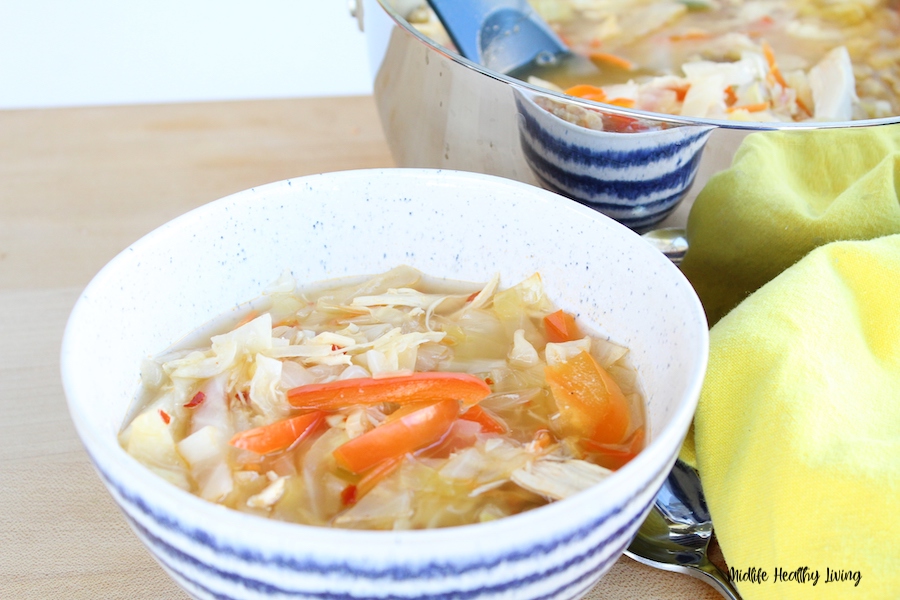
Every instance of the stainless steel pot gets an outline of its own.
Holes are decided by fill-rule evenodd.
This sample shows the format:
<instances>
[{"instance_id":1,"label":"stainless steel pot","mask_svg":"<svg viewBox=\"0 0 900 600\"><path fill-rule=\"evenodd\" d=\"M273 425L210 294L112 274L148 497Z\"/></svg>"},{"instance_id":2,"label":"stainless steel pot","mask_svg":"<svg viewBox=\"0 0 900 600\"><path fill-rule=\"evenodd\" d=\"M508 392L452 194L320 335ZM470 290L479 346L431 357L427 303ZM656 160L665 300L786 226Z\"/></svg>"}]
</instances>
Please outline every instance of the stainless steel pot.
<instances>
[{"instance_id":1,"label":"stainless steel pot","mask_svg":"<svg viewBox=\"0 0 900 600\"><path fill-rule=\"evenodd\" d=\"M374 95L389 147L398 166L456 169L492 174L543 186L590 205L640 231L653 228L684 226L692 200L711 176L729 166L740 143L751 132L769 130L795 131L800 136L822 129L877 126L900 122L900 118L831 123L747 123L671 116L620 108L578 99L536 87L489 70L466 59L421 34L403 18L422 0L358 0L355 12L366 35L374 83ZM597 134L551 117L534 120L548 103L562 110L591 110L663 126L668 136L627 133ZM629 161L610 172L610 157L624 155L620 145L626 143ZM659 163L664 154L668 163Z\"/></svg>"}]
</instances>

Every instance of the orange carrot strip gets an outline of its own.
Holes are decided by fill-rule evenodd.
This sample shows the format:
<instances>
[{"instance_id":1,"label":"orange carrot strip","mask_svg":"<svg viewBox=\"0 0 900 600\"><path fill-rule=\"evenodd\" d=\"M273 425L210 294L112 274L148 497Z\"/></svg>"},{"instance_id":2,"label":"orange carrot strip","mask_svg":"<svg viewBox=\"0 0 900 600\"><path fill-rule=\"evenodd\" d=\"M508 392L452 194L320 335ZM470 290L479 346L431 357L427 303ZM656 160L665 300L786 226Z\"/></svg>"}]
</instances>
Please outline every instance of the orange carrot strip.
<instances>
[{"instance_id":1,"label":"orange carrot strip","mask_svg":"<svg viewBox=\"0 0 900 600\"><path fill-rule=\"evenodd\" d=\"M776 81L784 88L789 87L783 77L777 64L773 50L767 42L763 41L761 45L764 55L769 66L770 72Z\"/></svg>"},{"instance_id":2,"label":"orange carrot strip","mask_svg":"<svg viewBox=\"0 0 900 600\"><path fill-rule=\"evenodd\" d=\"M744 105L737 105L726 108L726 113L731 113L740 110L745 110L749 112L757 112L766 110L770 107L768 102L761 102L759 103L750 104Z\"/></svg>"},{"instance_id":3,"label":"orange carrot strip","mask_svg":"<svg viewBox=\"0 0 900 600\"><path fill-rule=\"evenodd\" d=\"M374 488L378 483L396 470L402 464L402 458L397 458L384 461L376 465L367 471L357 483L348 485L342 492L341 497L343 506L348 506L357 502Z\"/></svg>"},{"instance_id":4,"label":"orange carrot strip","mask_svg":"<svg viewBox=\"0 0 900 600\"><path fill-rule=\"evenodd\" d=\"M767 42L763 41L762 46L763 52L770 69L770 76L786 90L790 87L781 73L776 61L773 50ZM795 101L799 109L806 113L807 116L812 116L812 112L798 96Z\"/></svg>"},{"instance_id":5,"label":"orange carrot strip","mask_svg":"<svg viewBox=\"0 0 900 600\"><path fill-rule=\"evenodd\" d=\"M402 463L402 458L397 458L384 461L376 465L364 473L361 479L356 485L356 500L360 499L375 487L378 483L396 470Z\"/></svg>"},{"instance_id":6,"label":"orange carrot strip","mask_svg":"<svg viewBox=\"0 0 900 600\"><path fill-rule=\"evenodd\" d=\"M286 449L296 442L309 436L324 422L325 412L315 411L298 416L286 419L238 433L228 442L233 446L260 454L265 454Z\"/></svg>"},{"instance_id":7,"label":"orange carrot strip","mask_svg":"<svg viewBox=\"0 0 900 600\"><path fill-rule=\"evenodd\" d=\"M679 102L683 102L690 88L690 84L688 84L683 86L670 88L676 93L676 98Z\"/></svg>"},{"instance_id":8,"label":"orange carrot strip","mask_svg":"<svg viewBox=\"0 0 900 600\"><path fill-rule=\"evenodd\" d=\"M406 454L429 446L440 440L447 432L459 414L459 401L452 399L446 399L404 416L399 419L385 423L339 446L333 453L338 465L353 473L359 474L386 460L400 458Z\"/></svg>"},{"instance_id":9,"label":"orange carrot strip","mask_svg":"<svg viewBox=\"0 0 900 600\"><path fill-rule=\"evenodd\" d=\"M622 442L629 427L630 413L627 400L616 382L587 352L583 351L565 362L545 367L545 375L560 413L564 435L580 437L602 444L618 444Z\"/></svg>"},{"instance_id":10,"label":"orange carrot strip","mask_svg":"<svg viewBox=\"0 0 900 600\"><path fill-rule=\"evenodd\" d=\"M796 103L798 107L799 108L804 112L805 112L807 116L812 116L813 114L812 112L806 105L798 96L796 99Z\"/></svg>"},{"instance_id":11,"label":"orange carrot strip","mask_svg":"<svg viewBox=\"0 0 900 600\"><path fill-rule=\"evenodd\" d=\"M636 103L634 99L626 98L614 98L616 99L609 100L608 103L614 105L627 108L633 108Z\"/></svg>"},{"instance_id":12,"label":"orange carrot strip","mask_svg":"<svg viewBox=\"0 0 900 600\"><path fill-rule=\"evenodd\" d=\"M484 432L505 434L508 430L507 426L500 420L478 405L473 405L466 410L460 417L461 419L478 423Z\"/></svg>"},{"instance_id":13,"label":"orange carrot strip","mask_svg":"<svg viewBox=\"0 0 900 600\"><path fill-rule=\"evenodd\" d=\"M602 63L629 71L634 70L634 64L629 60L614 54L603 52L592 52L587 56L595 63Z\"/></svg>"},{"instance_id":14,"label":"orange carrot strip","mask_svg":"<svg viewBox=\"0 0 900 600\"><path fill-rule=\"evenodd\" d=\"M569 95L600 102L605 101L607 96L601 88L594 86L585 84L581 84L569 88L564 92Z\"/></svg>"},{"instance_id":15,"label":"orange carrot strip","mask_svg":"<svg viewBox=\"0 0 900 600\"><path fill-rule=\"evenodd\" d=\"M570 341L583 337L580 332L575 321L574 316L562 310L559 310L544 317L545 332L549 341L555 343Z\"/></svg>"},{"instance_id":16,"label":"orange carrot strip","mask_svg":"<svg viewBox=\"0 0 900 600\"><path fill-rule=\"evenodd\" d=\"M725 101L727 106L733 106L737 103L738 98L733 86L728 86L730 87L725 88L725 93L726 99Z\"/></svg>"},{"instance_id":17,"label":"orange carrot strip","mask_svg":"<svg viewBox=\"0 0 900 600\"><path fill-rule=\"evenodd\" d=\"M463 405L470 406L476 403L491 393L490 387L479 378L465 373L447 372L422 372L409 375L376 379L372 378L359 378L344 380L323 384L313 384L297 387L288 391L288 400L293 407L326 410L333 410L356 404L370 405L385 402L392 402L403 404L451 399L462 401Z\"/></svg>"},{"instance_id":18,"label":"orange carrot strip","mask_svg":"<svg viewBox=\"0 0 900 600\"><path fill-rule=\"evenodd\" d=\"M710 32L703 30L690 30L683 33L670 35L668 40L675 42L709 39L713 36Z\"/></svg>"}]
</instances>

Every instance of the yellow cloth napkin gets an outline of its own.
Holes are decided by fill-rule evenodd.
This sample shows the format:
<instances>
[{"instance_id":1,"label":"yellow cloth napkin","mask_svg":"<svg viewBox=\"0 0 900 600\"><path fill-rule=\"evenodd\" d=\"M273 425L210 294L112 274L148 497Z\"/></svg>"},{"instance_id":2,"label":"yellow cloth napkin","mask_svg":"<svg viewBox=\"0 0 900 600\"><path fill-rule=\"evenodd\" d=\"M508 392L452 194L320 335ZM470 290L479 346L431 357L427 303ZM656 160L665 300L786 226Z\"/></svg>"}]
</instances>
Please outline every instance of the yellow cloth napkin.
<instances>
[{"instance_id":1,"label":"yellow cloth napkin","mask_svg":"<svg viewBox=\"0 0 900 600\"><path fill-rule=\"evenodd\" d=\"M691 209L687 225L688 252L681 267L701 298L711 326L747 296L818 246L836 240L867 239L900 232L900 203L897 198L900 185L900 125L852 130L832 130L758 133L749 135L738 150L731 168L714 176L700 193Z\"/></svg>"},{"instance_id":2,"label":"yellow cloth napkin","mask_svg":"<svg viewBox=\"0 0 900 600\"><path fill-rule=\"evenodd\" d=\"M730 169L714 177L698 198L688 221L689 252L683 265L715 325L711 330L709 367L692 429L681 457L697 465L722 549L744 598L900 598L900 234L900 212L896 185L900 185L900 129L885 128L809 135L770 133L749 135ZM832 239L877 239L828 243Z\"/></svg>"},{"instance_id":3,"label":"yellow cloth napkin","mask_svg":"<svg viewBox=\"0 0 900 600\"><path fill-rule=\"evenodd\" d=\"M729 567L744 574L736 586L745 598L897 598L900 594L900 234L863 242L838 242L819 248L748 298L712 329L709 369L694 423L697 464L722 551ZM768 573L767 581L752 582L753 571ZM825 583L830 571L850 580Z\"/></svg>"}]
</instances>

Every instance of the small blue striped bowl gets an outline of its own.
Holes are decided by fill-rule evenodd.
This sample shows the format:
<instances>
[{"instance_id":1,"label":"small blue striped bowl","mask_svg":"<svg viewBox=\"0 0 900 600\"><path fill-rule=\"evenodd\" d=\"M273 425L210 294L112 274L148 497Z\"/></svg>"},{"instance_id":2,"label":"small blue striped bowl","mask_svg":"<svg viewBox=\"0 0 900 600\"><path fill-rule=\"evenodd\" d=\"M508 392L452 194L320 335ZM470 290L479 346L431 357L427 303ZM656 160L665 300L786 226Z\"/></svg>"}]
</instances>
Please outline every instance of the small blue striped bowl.
<instances>
[{"instance_id":1,"label":"small blue striped bowl","mask_svg":"<svg viewBox=\"0 0 900 600\"><path fill-rule=\"evenodd\" d=\"M694 180L706 142L714 127L697 125L676 126L660 129L657 122L652 130L626 133L602 131L579 125L554 114L567 111L567 105L556 99L514 88L519 120L519 139L525 159L538 181L545 187L593 208L637 231L647 230L665 219L678 205L685 196ZM588 113L589 109L577 105L578 112ZM598 121L603 110L598 107L595 115Z\"/></svg>"},{"instance_id":2,"label":"small blue striped bowl","mask_svg":"<svg viewBox=\"0 0 900 600\"><path fill-rule=\"evenodd\" d=\"M663 255L631 231L599 213L535 186L481 174L413 169L386 169L323 174L265 185L207 204L157 229L121 253L94 278L75 305L65 332L61 356L62 376L71 417L98 474L134 531L166 572L195 599L318 599L572 599L586 594L619 557L635 533L673 463L692 418L706 366L708 337L703 310L688 281ZM287 267L298 281L312 281L383 271L404 262L433 275L483 282L499 271L507 285L538 271L556 304L628 347L644 383L650 443L635 459L598 485L568 499L515 516L483 524L427 531L347 531L272 521L211 504L160 479L122 450L116 439L139 385L141 360L162 351L196 327L256 296Z\"/></svg>"}]
</instances>

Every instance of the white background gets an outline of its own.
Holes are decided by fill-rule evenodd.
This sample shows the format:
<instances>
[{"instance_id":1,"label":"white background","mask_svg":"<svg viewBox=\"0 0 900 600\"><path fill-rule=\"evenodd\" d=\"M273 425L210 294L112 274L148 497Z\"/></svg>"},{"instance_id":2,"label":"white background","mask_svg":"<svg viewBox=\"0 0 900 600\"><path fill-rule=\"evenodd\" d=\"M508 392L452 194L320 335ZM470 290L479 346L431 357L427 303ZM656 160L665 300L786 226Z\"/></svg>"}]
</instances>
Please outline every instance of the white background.
<instances>
[{"instance_id":1,"label":"white background","mask_svg":"<svg viewBox=\"0 0 900 600\"><path fill-rule=\"evenodd\" d=\"M0 109L200 101L367 94L372 91L364 36L349 11L347 0L0 0Z\"/></svg>"}]
</instances>

